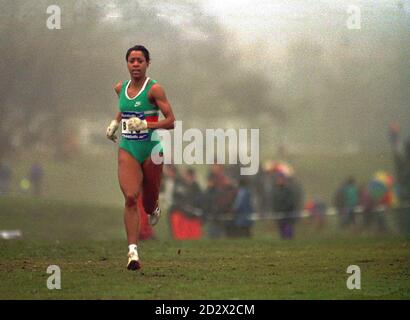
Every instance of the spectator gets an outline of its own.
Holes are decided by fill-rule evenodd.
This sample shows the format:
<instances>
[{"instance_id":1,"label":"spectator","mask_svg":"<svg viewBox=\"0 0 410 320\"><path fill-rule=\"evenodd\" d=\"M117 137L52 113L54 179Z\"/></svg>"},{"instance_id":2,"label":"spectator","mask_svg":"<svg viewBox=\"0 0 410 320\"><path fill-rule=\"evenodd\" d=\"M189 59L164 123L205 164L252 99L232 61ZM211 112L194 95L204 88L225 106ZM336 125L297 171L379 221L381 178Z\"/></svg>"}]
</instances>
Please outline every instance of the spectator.
<instances>
[{"instance_id":1,"label":"spectator","mask_svg":"<svg viewBox=\"0 0 410 320\"><path fill-rule=\"evenodd\" d=\"M1 162L3 163L0 163L0 195L6 195L10 192L10 188L12 176L12 172L10 166L8 166L5 162Z\"/></svg>"},{"instance_id":2,"label":"spectator","mask_svg":"<svg viewBox=\"0 0 410 320\"><path fill-rule=\"evenodd\" d=\"M258 191L260 192L260 200L262 215L267 215L265 214L272 211L272 196L273 190L275 183L275 163L273 160L269 160L264 163L263 170L260 177L259 182L260 183Z\"/></svg>"},{"instance_id":3,"label":"spectator","mask_svg":"<svg viewBox=\"0 0 410 320\"><path fill-rule=\"evenodd\" d=\"M296 176L290 175L292 176L288 176L289 184L293 191L295 195L296 207L296 209L297 217L302 209L303 211L304 205L304 192L302 186L295 177Z\"/></svg>"},{"instance_id":4,"label":"spectator","mask_svg":"<svg viewBox=\"0 0 410 320\"><path fill-rule=\"evenodd\" d=\"M264 187L263 183L265 174L264 170L259 170L257 174L250 176L250 189L252 194L253 206L256 211L262 216L265 216L268 211L269 213L270 207L265 206Z\"/></svg>"},{"instance_id":5,"label":"spectator","mask_svg":"<svg viewBox=\"0 0 410 320\"><path fill-rule=\"evenodd\" d=\"M208 226L208 236L211 238L220 238L223 234L223 227L222 223L218 218L218 211L216 203L217 192L218 192L216 188L214 174L210 173L207 178L207 185L206 189L203 194L201 201L201 207L203 211L203 219L207 222Z\"/></svg>"},{"instance_id":6,"label":"spectator","mask_svg":"<svg viewBox=\"0 0 410 320\"><path fill-rule=\"evenodd\" d=\"M217 212L217 219L224 222L220 223L223 227L223 232L226 236L228 229L232 222L230 220L232 212L233 205L237 191L232 180L225 174L224 167L218 164L214 164L211 169L215 180L216 195L215 200Z\"/></svg>"},{"instance_id":7,"label":"spectator","mask_svg":"<svg viewBox=\"0 0 410 320\"><path fill-rule=\"evenodd\" d=\"M363 208L363 229L371 229L375 223L379 232L387 232L387 224L384 213L386 207L384 206L382 197L372 194L372 189L374 189L377 181L373 180L366 185L361 187L360 194L360 202ZM385 192L387 193L387 188Z\"/></svg>"},{"instance_id":8,"label":"spectator","mask_svg":"<svg viewBox=\"0 0 410 320\"><path fill-rule=\"evenodd\" d=\"M340 225L343 227L347 227L351 225L356 225L356 217L355 210L359 203L359 190L353 177L349 177L340 186L337 190L334 199L334 204L338 211Z\"/></svg>"},{"instance_id":9,"label":"spectator","mask_svg":"<svg viewBox=\"0 0 410 320\"><path fill-rule=\"evenodd\" d=\"M407 140L403 146L400 140L399 135L400 129L398 125L394 124L390 126L390 138L393 154L396 173L396 178L398 185L399 192L398 197L401 204L405 206L410 204L410 136Z\"/></svg>"},{"instance_id":10,"label":"spectator","mask_svg":"<svg viewBox=\"0 0 410 320\"><path fill-rule=\"evenodd\" d=\"M282 173L278 171L275 175L275 184L273 189L272 198L272 207L274 212L277 216L280 235L281 239L292 239L294 236L294 226L296 222L297 217L298 205L299 200L296 188L291 184L289 178Z\"/></svg>"},{"instance_id":11,"label":"spectator","mask_svg":"<svg viewBox=\"0 0 410 320\"><path fill-rule=\"evenodd\" d=\"M194 169L188 169L183 173L182 178L179 177L175 180L174 199L172 207L170 211L170 222L173 238L181 240L188 239L199 239L202 235L202 224L200 219L202 215L202 211L200 208L200 201L202 193L199 185L196 180L196 175Z\"/></svg>"},{"instance_id":12,"label":"spectator","mask_svg":"<svg viewBox=\"0 0 410 320\"><path fill-rule=\"evenodd\" d=\"M410 136L407 140L403 147L399 137L400 129L397 124L390 125L390 139L392 147L396 173L396 178L398 190L398 197L400 208L396 212L397 214L399 230L406 235L410 235L410 160Z\"/></svg>"},{"instance_id":13,"label":"spectator","mask_svg":"<svg viewBox=\"0 0 410 320\"><path fill-rule=\"evenodd\" d=\"M182 177L177 177L175 181L175 186L173 198L173 206L178 208L184 211L186 216L195 217L200 217L202 214L201 205L200 200L201 202L202 191L197 181L196 174L193 169L188 169L183 173Z\"/></svg>"},{"instance_id":14,"label":"spectator","mask_svg":"<svg viewBox=\"0 0 410 320\"><path fill-rule=\"evenodd\" d=\"M251 219L251 215L253 211L252 204L252 200L251 193L248 187L248 181L244 178L239 178L239 188L234 201L233 208L234 217L232 225L227 229L228 233L228 236L237 237L251 237L251 227L253 223Z\"/></svg>"},{"instance_id":15,"label":"spectator","mask_svg":"<svg viewBox=\"0 0 410 320\"><path fill-rule=\"evenodd\" d=\"M206 197L212 197L213 203L210 207L210 212L205 212L207 221L209 224L209 236L212 238L218 238L224 236L226 233L226 228L230 226L230 222L224 223L229 220L229 217L232 212L232 208L236 193L236 189L232 182L225 173L222 165L218 164L214 164L211 168L211 172L208 178L208 187L206 193Z\"/></svg>"},{"instance_id":16,"label":"spectator","mask_svg":"<svg viewBox=\"0 0 410 320\"><path fill-rule=\"evenodd\" d=\"M306 209L309 213L312 219L317 231L321 231L325 225L326 205L322 200L314 199L309 201L308 201L305 206L305 211Z\"/></svg>"},{"instance_id":17,"label":"spectator","mask_svg":"<svg viewBox=\"0 0 410 320\"><path fill-rule=\"evenodd\" d=\"M33 195L38 197L41 196L42 189L43 175L44 175L43 171L43 167L39 163L35 163L30 167L29 177L30 187L31 185Z\"/></svg>"}]
</instances>

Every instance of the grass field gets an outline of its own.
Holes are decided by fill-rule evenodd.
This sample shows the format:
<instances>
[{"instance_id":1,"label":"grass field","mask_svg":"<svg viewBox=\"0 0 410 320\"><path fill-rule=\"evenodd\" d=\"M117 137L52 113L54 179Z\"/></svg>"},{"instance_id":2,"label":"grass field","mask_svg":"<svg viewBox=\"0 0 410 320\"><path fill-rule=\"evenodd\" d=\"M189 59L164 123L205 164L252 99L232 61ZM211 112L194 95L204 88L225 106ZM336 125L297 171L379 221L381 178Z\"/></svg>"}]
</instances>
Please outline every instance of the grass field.
<instances>
[{"instance_id":1,"label":"grass field","mask_svg":"<svg viewBox=\"0 0 410 320\"><path fill-rule=\"evenodd\" d=\"M0 229L22 229L24 238L20 240L0 240L0 299L410 299L410 240L399 235L394 217L389 217L390 233L381 235L372 232L362 233L352 230L341 232L338 228L334 217L329 217L326 228L319 233L309 219L301 220L296 228L296 239L290 242L279 240L275 223L256 222L251 239L226 240L172 241L165 218L161 220L155 230L157 239L141 243L139 249L144 269L136 273L125 270L127 249L122 214L122 196L118 186L116 168L116 148L111 148L102 155L79 155L67 161L57 163L51 156L29 153L19 155L13 163L13 197L0 197ZM338 184L348 175L354 175L360 183L365 182L377 170L392 170L390 155L362 154L353 155L301 155L290 159L305 190L307 197L315 196L328 202ZM45 170L43 196L40 200L20 195L18 185L33 161L41 161ZM346 286L347 275L346 270L349 265L358 265L361 270L361 290L348 290ZM45 272L49 265L58 265L61 269L61 290L48 290L45 283L50 275ZM196 167L202 179L206 174L206 167Z\"/></svg>"},{"instance_id":2,"label":"grass field","mask_svg":"<svg viewBox=\"0 0 410 320\"><path fill-rule=\"evenodd\" d=\"M25 238L21 240L0 240L0 299L410 299L410 239L398 235L394 232L384 235L373 234L334 233L332 228L321 234L313 232L307 223L299 223L296 239L288 242L277 239L274 226L257 225L252 239L183 241L171 241L164 218L156 231L159 239L142 242L139 249L144 269L137 272L126 271L126 245L120 207L100 206L24 198L0 198L0 229L21 229ZM345 284L350 275L345 272L349 265L358 265L361 271L361 290L348 290ZM47 279L50 275L45 272L49 265L58 265L61 270L61 290L49 290L46 286Z\"/></svg>"}]
</instances>

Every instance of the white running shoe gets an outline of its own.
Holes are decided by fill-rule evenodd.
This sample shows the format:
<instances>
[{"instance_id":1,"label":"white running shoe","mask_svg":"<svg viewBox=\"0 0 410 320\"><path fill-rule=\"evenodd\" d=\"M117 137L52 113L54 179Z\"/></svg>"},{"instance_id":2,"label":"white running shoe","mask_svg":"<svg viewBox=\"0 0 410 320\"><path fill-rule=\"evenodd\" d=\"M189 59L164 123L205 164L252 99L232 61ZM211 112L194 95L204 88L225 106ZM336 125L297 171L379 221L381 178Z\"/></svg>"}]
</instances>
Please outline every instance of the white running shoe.
<instances>
[{"instance_id":1,"label":"white running shoe","mask_svg":"<svg viewBox=\"0 0 410 320\"><path fill-rule=\"evenodd\" d=\"M137 270L141 268L141 265L139 259L137 250L133 250L128 253L128 260L127 269L130 270Z\"/></svg>"},{"instance_id":2,"label":"white running shoe","mask_svg":"<svg viewBox=\"0 0 410 320\"><path fill-rule=\"evenodd\" d=\"M161 210L158 205L155 210L149 215L149 224L152 226L156 225L158 222L160 218L161 214Z\"/></svg>"}]
</instances>

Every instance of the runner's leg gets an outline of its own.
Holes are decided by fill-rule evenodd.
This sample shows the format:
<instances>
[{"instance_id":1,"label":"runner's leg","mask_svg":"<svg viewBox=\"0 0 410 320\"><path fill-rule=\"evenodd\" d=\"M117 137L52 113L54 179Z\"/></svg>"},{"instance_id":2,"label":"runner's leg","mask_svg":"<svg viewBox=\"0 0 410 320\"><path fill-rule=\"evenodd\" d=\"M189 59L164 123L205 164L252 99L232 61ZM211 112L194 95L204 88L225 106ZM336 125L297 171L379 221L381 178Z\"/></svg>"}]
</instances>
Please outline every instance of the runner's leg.
<instances>
[{"instance_id":1,"label":"runner's leg","mask_svg":"<svg viewBox=\"0 0 410 320\"><path fill-rule=\"evenodd\" d=\"M118 155L118 173L119 183L124 196L125 204L124 217L124 221L126 229L128 244L137 244L139 239L140 221L137 203L137 198L140 192L143 178L143 175L140 163L129 153L120 147Z\"/></svg>"},{"instance_id":2,"label":"runner's leg","mask_svg":"<svg viewBox=\"0 0 410 320\"><path fill-rule=\"evenodd\" d=\"M145 210L147 214L151 214L155 210L158 205L158 201L160 190L161 181L163 164L155 164L149 156L142 164L143 178L143 183L142 195L143 205Z\"/></svg>"}]
</instances>

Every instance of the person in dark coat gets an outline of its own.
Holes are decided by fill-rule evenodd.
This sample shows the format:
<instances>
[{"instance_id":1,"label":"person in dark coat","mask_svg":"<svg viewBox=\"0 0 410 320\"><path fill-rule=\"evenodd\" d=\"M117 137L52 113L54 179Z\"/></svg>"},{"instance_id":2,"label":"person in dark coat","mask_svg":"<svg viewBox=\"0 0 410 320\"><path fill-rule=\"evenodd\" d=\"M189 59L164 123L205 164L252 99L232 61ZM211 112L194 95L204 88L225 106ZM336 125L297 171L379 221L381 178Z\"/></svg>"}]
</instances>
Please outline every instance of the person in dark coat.
<instances>
[{"instance_id":1,"label":"person in dark coat","mask_svg":"<svg viewBox=\"0 0 410 320\"><path fill-rule=\"evenodd\" d=\"M273 189L272 198L272 207L275 214L278 220L278 225L281 239L292 239L294 236L294 226L296 222L299 202L298 196L298 192L290 182L289 178L281 173L275 173L275 184Z\"/></svg>"},{"instance_id":2,"label":"person in dark coat","mask_svg":"<svg viewBox=\"0 0 410 320\"><path fill-rule=\"evenodd\" d=\"M248 180L243 177L239 179L239 187L233 205L233 220L231 224L228 229L228 236L237 237L251 237L251 228L253 224L251 217L253 211L252 200L252 196L248 186Z\"/></svg>"}]
</instances>

